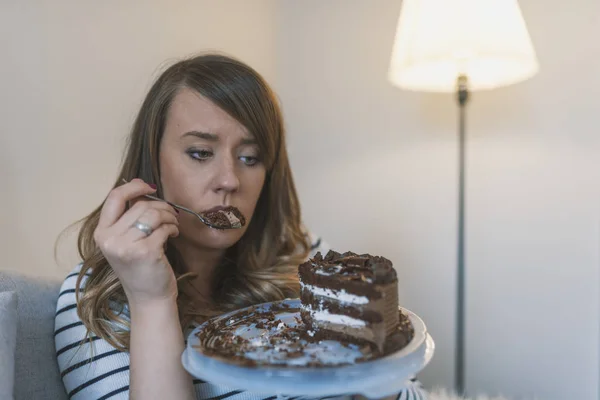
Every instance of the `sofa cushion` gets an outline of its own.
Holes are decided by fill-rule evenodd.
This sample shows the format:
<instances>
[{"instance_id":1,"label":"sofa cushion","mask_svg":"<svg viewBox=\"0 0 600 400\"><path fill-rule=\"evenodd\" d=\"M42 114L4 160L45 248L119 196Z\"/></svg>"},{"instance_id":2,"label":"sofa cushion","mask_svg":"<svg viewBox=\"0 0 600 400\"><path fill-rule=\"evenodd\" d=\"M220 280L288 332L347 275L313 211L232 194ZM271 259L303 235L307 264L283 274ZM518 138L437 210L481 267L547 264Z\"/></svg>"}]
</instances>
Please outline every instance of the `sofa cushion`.
<instances>
[{"instance_id":1,"label":"sofa cushion","mask_svg":"<svg viewBox=\"0 0 600 400\"><path fill-rule=\"evenodd\" d=\"M17 330L17 308L16 293L11 290L6 292L0 292L0 399L13 399L15 353Z\"/></svg>"},{"instance_id":2,"label":"sofa cushion","mask_svg":"<svg viewBox=\"0 0 600 400\"><path fill-rule=\"evenodd\" d=\"M68 399L61 380L55 353L54 336L54 323L55 309L61 281L45 280L28 277L13 273L0 271L0 292L7 291L15 291L17 298L17 335L15 356L14 394L15 400L44 399Z\"/></svg>"}]
</instances>

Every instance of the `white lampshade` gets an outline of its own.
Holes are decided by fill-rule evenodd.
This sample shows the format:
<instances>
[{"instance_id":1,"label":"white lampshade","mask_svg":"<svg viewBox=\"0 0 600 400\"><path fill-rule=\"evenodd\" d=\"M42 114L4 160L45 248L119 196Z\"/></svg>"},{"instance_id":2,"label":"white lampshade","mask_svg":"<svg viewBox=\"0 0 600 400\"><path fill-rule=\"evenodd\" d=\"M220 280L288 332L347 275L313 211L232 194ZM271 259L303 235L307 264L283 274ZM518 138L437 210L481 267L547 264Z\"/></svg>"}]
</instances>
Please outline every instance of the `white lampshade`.
<instances>
[{"instance_id":1,"label":"white lampshade","mask_svg":"<svg viewBox=\"0 0 600 400\"><path fill-rule=\"evenodd\" d=\"M451 92L456 90L457 76L467 75L469 90L483 90L511 84L524 80L534 75L539 68L534 49L518 4L516 0L403 0L393 48L388 77L393 84L405 89L422 91Z\"/></svg>"}]
</instances>

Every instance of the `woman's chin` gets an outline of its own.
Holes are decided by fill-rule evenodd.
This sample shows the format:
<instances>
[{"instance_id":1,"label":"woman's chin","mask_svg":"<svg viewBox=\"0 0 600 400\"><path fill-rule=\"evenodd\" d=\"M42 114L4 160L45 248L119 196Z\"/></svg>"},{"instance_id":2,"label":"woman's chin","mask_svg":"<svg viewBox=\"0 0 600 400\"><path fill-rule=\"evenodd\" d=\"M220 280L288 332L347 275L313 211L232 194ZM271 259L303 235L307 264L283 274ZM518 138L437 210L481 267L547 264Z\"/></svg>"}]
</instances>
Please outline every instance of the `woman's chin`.
<instances>
[{"instance_id":1,"label":"woman's chin","mask_svg":"<svg viewBox=\"0 0 600 400\"><path fill-rule=\"evenodd\" d=\"M243 235L243 231L240 229L236 229L220 230L212 228L208 228L208 231L203 233L202 238L202 242L207 244L207 247L223 249L229 248L239 241Z\"/></svg>"},{"instance_id":2,"label":"woman's chin","mask_svg":"<svg viewBox=\"0 0 600 400\"><path fill-rule=\"evenodd\" d=\"M207 227L189 234L180 233L180 238L192 244L201 248L220 250L228 249L237 243L243 235L245 229L237 229L221 230Z\"/></svg>"}]
</instances>

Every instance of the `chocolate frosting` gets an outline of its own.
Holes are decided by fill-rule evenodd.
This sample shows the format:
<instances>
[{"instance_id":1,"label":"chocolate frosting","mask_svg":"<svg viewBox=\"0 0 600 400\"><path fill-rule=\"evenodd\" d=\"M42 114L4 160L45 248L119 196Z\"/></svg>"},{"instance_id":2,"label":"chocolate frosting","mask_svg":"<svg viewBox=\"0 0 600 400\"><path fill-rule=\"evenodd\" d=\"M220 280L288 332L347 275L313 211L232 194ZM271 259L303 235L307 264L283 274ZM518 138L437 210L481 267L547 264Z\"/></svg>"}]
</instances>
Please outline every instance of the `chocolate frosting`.
<instances>
[{"instance_id":1,"label":"chocolate frosting","mask_svg":"<svg viewBox=\"0 0 600 400\"><path fill-rule=\"evenodd\" d=\"M324 273L334 273L339 275L342 280L360 281L378 284L383 284L392 282L396 280L397 276L390 260L379 256L372 256L369 254L358 254L351 252L340 253L331 250L323 257L319 251L313 258L312 261L316 270L320 270Z\"/></svg>"},{"instance_id":2,"label":"chocolate frosting","mask_svg":"<svg viewBox=\"0 0 600 400\"><path fill-rule=\"evenodd\" d=\"M368 296L371 300L382 297L382 292L388 284L397 284L397 275L390 261L386 258L364 254L360 255L351 252L341 253L330 250L324 258L319 251L315 256L299 266L299 276L302 283L337 290L342 289L352 294Z\"/></svg>"}]
</instances>

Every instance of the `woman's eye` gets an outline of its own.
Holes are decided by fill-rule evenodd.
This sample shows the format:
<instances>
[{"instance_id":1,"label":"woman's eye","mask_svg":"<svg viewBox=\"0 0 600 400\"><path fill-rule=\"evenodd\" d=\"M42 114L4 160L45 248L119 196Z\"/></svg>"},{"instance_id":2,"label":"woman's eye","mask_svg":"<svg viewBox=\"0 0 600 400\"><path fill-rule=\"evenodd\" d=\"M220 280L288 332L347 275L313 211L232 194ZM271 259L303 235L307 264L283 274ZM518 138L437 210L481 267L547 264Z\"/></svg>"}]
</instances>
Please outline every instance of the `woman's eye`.
<instances>
[{"instance_id":1,"label":"woman's eye","mask_svg":"<svg viewBox=\"0 0 600 400\"><path fill-rule=\"evenodd\" d=\"M250 156L241 156L240 158L244 164L248 166L252 166L256 165L259 161L260 160L256 157Z\"/></svg>"},{"instance_id":2,"label":"woman's eye","mask_svg":"<svg viewBox=\"0 0 600 400\"><path fill-rule=\"evenodd\" d=\"M192 150L188 151L189 156L195 159L200 161L204 161L210 158L214 154L210 151L206 150Z\"/></svg>"}]
</instances>

